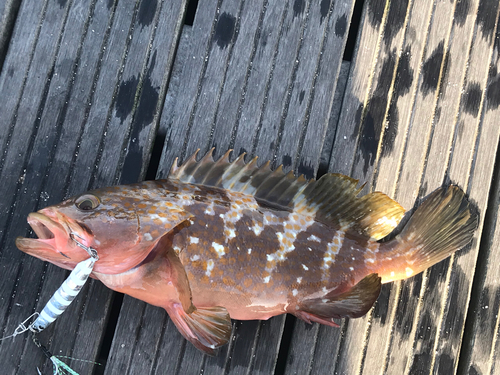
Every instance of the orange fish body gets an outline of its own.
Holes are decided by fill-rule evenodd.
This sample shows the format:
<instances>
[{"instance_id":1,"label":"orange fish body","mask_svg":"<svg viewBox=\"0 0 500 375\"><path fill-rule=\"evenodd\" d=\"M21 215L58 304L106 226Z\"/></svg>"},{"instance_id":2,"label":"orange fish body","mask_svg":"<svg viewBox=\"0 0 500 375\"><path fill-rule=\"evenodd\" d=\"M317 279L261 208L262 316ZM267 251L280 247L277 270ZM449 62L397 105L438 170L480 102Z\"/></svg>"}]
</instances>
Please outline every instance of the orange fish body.
<instances>
[{"instance_id":1,"label":"orange fish body","mask_svg":"<svg viewBox=\"0 0 500 375\"><path fill-rule=\"evenodd\" d=\"M379 295L381 284L415 275L469 243L477 226L477 215L460 189L454 185L438 189L416 210L400 234L385 242L378 241L393 231L404 215L402 207L384 194L377 192L358 198L357 181L343 175L329 174L316 181L310 181L264 167L257 168L255 159L245 165L242 155L231 164L228 153L215 163L209 154L199 162L192 157L179 168L174 164L168 180L151 181L97 190L31 214L28 221L40 239L17 238L16 243L21 250L70 270L89 255L75 244L73 232L86 245L97 249L99 260L95 265L93 275L112 289L165 308L181 333L199 349L210 352L228 341L231 329L230 319L264 319L284 313L291 313L308 322L317 322L334 326L333 318L362 316L369 310Z\"/></svg>"}]
</instances>

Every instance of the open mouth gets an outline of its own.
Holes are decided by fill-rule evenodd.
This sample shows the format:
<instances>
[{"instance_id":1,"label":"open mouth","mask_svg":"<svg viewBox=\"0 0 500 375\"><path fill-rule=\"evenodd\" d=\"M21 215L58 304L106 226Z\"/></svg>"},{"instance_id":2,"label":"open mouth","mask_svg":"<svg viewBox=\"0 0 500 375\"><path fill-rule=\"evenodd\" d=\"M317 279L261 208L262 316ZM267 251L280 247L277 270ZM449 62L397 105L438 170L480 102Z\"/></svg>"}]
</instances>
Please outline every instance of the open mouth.
<instances>
[{"instance_id":1,"label":"open mouth","mask_svg":"<svg viewBox=\"0 0 500 375\"><path fill-rule=\"evenodd\" d=\"M36 220L28 221L31 227L40 240L44 240L56 238L55 237L53 233L44 223L40 221L35 219Z\"/></svg>"},{"instance_id":2,"label":"open mouth","mask_svg":"<svg viewBox=\"0 0 500 375\"><path fill-rule=\"evenodd\" d=\"M18 237L16 240L16 246L22 251L35 256L46 259L53 253L61 253L57 250L56 241L61 242L61 240L67 241L68 233L62 225L53 219L46 215L38 212L28 214L28 222L38 239ZM67 257L64 253L63 256Z\"/></svg>"}]
</instances>

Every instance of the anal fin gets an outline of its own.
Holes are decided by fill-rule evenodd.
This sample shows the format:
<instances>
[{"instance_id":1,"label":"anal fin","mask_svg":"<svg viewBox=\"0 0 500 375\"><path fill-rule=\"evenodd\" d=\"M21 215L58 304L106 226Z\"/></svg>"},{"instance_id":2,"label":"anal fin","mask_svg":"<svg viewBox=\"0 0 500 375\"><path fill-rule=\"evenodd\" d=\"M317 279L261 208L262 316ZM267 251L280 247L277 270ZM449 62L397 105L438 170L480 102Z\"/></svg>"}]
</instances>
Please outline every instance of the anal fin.
<instances>
[{"instance_id":1,"label":"anal fin","mask_svg":"<svg viewBox=\"0 0 500 375\"><path fill-rule=\"evenodd\" d=\"M181 304L176 304L168 310L169 315L183 336L197 348L210 355L214 355L215 349L227 343L230 337L232 328L230 317L226 309L222 307L216 307L198 308L190 313L185 312Z\"/></svg>"},{"instance_id":2,"label":"anal fin","mask_svg":"<svg viewBox=\"0 0 500 375\"><path fill-rule=\"evenodd\" d=\"M300 303L300 309L294 314L298 317L308 322L312 321L333 326L335 324L331 318L340 318L344 317L355 318L361 317L367 313L378 297L381 289L381 279L377 274L373 273L364 278L349 290L343 293L335 295L327 294L321 298L317 298L305 300Z\"/></svg>"}]
</instances>

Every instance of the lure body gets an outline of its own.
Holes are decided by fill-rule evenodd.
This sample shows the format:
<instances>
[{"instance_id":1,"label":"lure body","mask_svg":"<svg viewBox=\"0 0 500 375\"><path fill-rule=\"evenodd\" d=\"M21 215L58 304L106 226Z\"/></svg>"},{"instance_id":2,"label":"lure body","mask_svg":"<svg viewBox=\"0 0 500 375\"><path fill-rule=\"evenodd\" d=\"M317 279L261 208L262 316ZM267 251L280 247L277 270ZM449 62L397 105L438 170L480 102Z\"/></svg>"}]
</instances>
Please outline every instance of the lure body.
<instances>
[{"instance_id":1,"label":"lure body","mask_svg":"<svg viewBox=\"0 0 500 375\"><path fill-rule=\"evenodd\" d=\"M228 341L231 330L230 317L237 319L265 319L283 313L291 313L308 322L317 322L334 326L333 318L363 316L378 298L382 283L403 279L419 273L469 243L477 226L477 215L460 189L454 185L438 189L415 212L399 235L386 242L378 241L393 231L404 214L403 208L384 194L376 192L358 198L357 181L342 175L329 174L316 181L307 181L282 172L281 167L272 172L267 165L257 168L255 159L245 165L242 155L230 164L228 154L214 162L210 154L197 163L194 156L180 167L174 165L168 180L149 181L131 185L110 187L90 192L29 215L28 221L40 239L17 238L16 244L23 251L71 270L88 256L71 239L70 233L77 233L86 246L96 248L100 256L91 274L109 287L166 309L181 333L199 349L209 352Z\"/></svg>"},{"instance_id":2,"label":"lure body","mask_svg":"<svg viewBox=\"0 0 500 375\"><path fill-rule=\"evenodd\" d=\"M36 320L30 326L30 330L39 333L52 323L62 314L75 298L81 290L93 269L96 258L92 257L77 264L68 277L58 289L47 303Z\"/></svg>"}]
</instances>

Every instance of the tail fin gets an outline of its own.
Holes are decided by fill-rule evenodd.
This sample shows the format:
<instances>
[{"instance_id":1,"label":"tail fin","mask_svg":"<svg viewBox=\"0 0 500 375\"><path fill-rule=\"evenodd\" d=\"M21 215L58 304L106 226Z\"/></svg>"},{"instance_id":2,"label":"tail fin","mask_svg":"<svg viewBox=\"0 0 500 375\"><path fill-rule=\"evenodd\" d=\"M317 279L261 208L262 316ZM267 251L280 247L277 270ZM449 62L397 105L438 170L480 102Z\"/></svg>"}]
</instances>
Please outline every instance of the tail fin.
<instances>
[{"instance_id":1,"label":"tail fin","mask_svg":"<svg viewBox=\"0 0 500 375\"><path fill-rule=\"evenodd\" d=\"M477 209L470 203L465 194L458 186L451 185L437 189L417 209L411 217L400 234L391 241L385 244L387 251L382 251L381 268L379 272L383 283L404 279L417 274L446 258L458 250L469 244L478 225L478 216Z\"/></svg>"}]
</instances>

